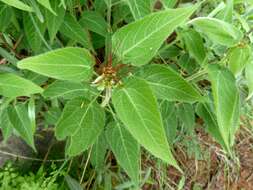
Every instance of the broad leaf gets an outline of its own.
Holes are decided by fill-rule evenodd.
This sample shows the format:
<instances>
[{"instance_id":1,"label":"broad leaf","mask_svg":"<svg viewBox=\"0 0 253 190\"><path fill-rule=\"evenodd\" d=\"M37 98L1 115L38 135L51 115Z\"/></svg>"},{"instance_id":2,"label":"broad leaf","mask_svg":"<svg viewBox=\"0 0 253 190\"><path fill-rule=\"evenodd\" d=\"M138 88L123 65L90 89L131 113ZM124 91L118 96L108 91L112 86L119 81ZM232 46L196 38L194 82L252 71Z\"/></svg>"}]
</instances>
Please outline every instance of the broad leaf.
<instances>
[{"instance_id":1,"label":"broad leaf","mask_svg":"<svg viewBox=\"0 0 253 190\"><path fill-rule=\"evenodd\" d=\"M11 107L9 107L8 112L9 118L12 124L12 125L22 138L23 139L25 140L28 145L29 145L35 150L34 140L33 135L33 128L32 123L29 118L27 106L24 104L19 104Z\"/></svg>"},{"instance_id":2,"label":"broad leaf","mask_svg":"<svg viewBox=\"0 0 253 190\"><path fill-rule=\"evenodd\" d=\"M248 98L248 99L252 97L253 95L253 62L251 61L250 63L246 65L246 67L245 71L247 83L249 91Z\"/></svg>"},{"instance_id":3,"label":"broad leaf","mask_svg":"<svg viewBox=\"0 0 253 190\"><path fill-rule=\"evenodd\" d=\"M204 64L205 59L206 57L205 46L204 48L203 40L199 34L199 33L192 29L188 29L188 30L182 32L181 35L187 50L188 50L189 54L201 65Z\"/></svg>"},{"instance_id":4,"label":"broad leaf","mask_svg":"<svg viewBox=\"0 0 253 190\"><path fill-rule=\"evenodd\" d=\"M242 34L239 29L230 24L218 19L207 17L199 17L189 22L192 23L197 30L206 35L214 42L223 45L228 46L230 47L235 45L241 40L242 36Z\"/></svg>"},{"instance_id":5,"label":"broad leaf","mask_svg":"<svg viewBox=\"0 0 253 190\"><path fill-rule=\"evenodd\" d=\"M26 96L30 96L32 94L38 93L42 93L43 91L43 89L42 88L27 80L16 75L9 73L1 73L0 76L0 95L2 95L8 97Z\"/></svg>"},{"instance_id":6,"label":"broad leaf","mask_svg":"<svg viewBox=\"0 0 253 190\"><path fill-rule=\"evenodd\" d=\"M135 184L139 185L139 174L140 164L139 166L140 160L140 147L136 140L133 138L131 134L127 131L123 125L118 122L113 122L108 125L108 129L106 130L106 134L107 140L110 145L111 149L116 157L117 161L120 165L126 172L128 174Z\"/></svg>"},{"instance_id":7,"label":"broad leaf","mask_svg":"<svg viewBox=\"0 0 253 190\"><path fill-rule=\"evenodd\" d=\"M165 99L169 101L173 101L192 102L201 101L204 99L203 98L196 89L183 78L175 71L169 67L158 65L150 65L143 67L138 74L141 77L146 80L159 99Z\"/></svg>"},{"instance_id":8,"label":"broad leaf","mask_svg":"<svg viewBox=\"0 0 253 190\"><path fill-rule=\"evenodd\" d=\"M94 60L91 55L87 50L80 48L69 47L55 50L36 56L27 58L22 60L17 64L20 69L27 69L40 74L43 75L54 78L64 80L80 81L85 80L89 80L92 75L92 71L94 62Z\"/></svg>"},{"instance_id":9,"label":"broad leaf","mask_svg":"<svg viewBox=\"0 0 253 190\"><path fill-rule=\"evenodd\" d=\"M218 65L209 65L209 77L212 84L212 92L214 100L214 104L215 112L217 119L217 121L221 135L228 149L233 145L234 136L235 132L238 127L239 123L240 106L239 97L239 93L237 88L235 79L233 75L230 71L225 68Z\"/></svg>"},{"instance_id":10,"label":"broad leaf","mask_svg":"<svg viewBox=\"0 0 253 190\"><path fill-rule=\"evenodd\" d=\"M38 2L52 13L55 15L58 15L56 13L52 8L49 0L37 0ZM58 0L53 0L56 1Z\"/></svg>"},{"instance_id":11,"label":"broad leaf","mask_svg":"<svg viewBox=\"0 0 253 190\"><path fill-rule=\"evenodd\" d=\"M106 36L107 32L108 34L107 30L108 26L105 20L102 15L101 16L98 12L92 11L84 11L82 15L82 17L79 22L82 27L96 33L101 35L102 36Z\"/></svg>"},{"instance_id":12,"label":"broad leaf","mask_svg":"<svg viewBox=\"0 0 253 190\"><path fill-rule=\"evenodd\" d=\"M84 98L80 97L69 101L65 106L62 115L57 124L56 129L56 137L60 140L64 139L68 136L70 136L70 143L68 147L67 154L71 156L76 155L85 150L96 141L97 138L102 131L104 126L105 119L105 115L103 110L94 100L90 101Z\"/></svg>"},{"instance_id":13,"label":"broad leaf","mask_svg":"<svg viewBox=\"0 0 253 190\"><path fill-rule=\"evenodd\" d=\"M137 20L151 13L153 8L154 2L154 0L126 0L126 2L128 5L135 20Z\"/></svg>"},{"instance_id":14,"label":"broad leaf","mask_svg":"<svg viewBox=\"0 0 253 190\"><path fill-rule=\"evenodd\" d=\"M197 6L194 6L186 8L172 9L151 14L133 23L127 25L123 27L116 31L112 38L112 42L113 50L117 57L126 64L132 64L138 66L146 64L153 58L164 41L176 28L185 22L192 13L196 10Z\"/></svg>"},{"instance_id":15,"label":"broad leaf","mask_svg":"<svg viewBox=\"0 0 253 190\"><path fill-rule=\"evenodd\" d=\"M19 0L0 0L1 1L6 4L14 7L21 10L31 12L33 11L33 8L32 8L26 4Z\"/></svg>"},{"instance_id":16,"label":"broad leaf","mask_svg":"<svg viewBox=\"0 0 253 190\"><path fill-rule=\"evenodd\" d=\"M238 46L233 48L229 51L228 58L228 65L230 69L235 76L238 76L249 62L251 61L251 53L252 55L251 47L248 45L244 45L246 46Z\"/></svg>"},{"instance_id":17,"label":"broad leaf","mask_svg":"<svg viewBox=\"0 0 253 190\"><path fill-rule=\"evenodd\" d=\"M90 43L91 45L89 37L88 32L81 27L81 26L72 15L68 14L66 14L64 18L64 22L62 24L60 28L60 32L69 38L83 45L83 47L90 49L92 49Z\"/></svg>"},{"instance_id":18,"label":"broad leaf","mask_svg":"<svg viewBox=\"0 0 253 190\"><path fill-rule=\"evenodd\" d=\"M119 87L113 91L112 97L112 101L117 114L120 119L135 139L143 146L153 154L159 158L172 165L179 169L180 169L177 164L170 150L169 144L168 144L157 102L153 93L149 86L144 80L133 77L128 79L124 83L123 87Z\"/></svg>"},{"instance_id":19,"label":"broad leaf","mask_svg":"<svg viewBox=\"0 0 253 190\"><path fill-rule=\"evenodd\" d=\"M57 15L52 14L52 12L50 11L46 11L45 15L47 26L48 31L50 39L51 44L52 43L60 27L64 20L65 13L65 9L61 6L59 6L60 2L60 0L53 0L52 2L51 0L52 7L55 12Z\"/></svg>"},{"instance_id":20,"label":"broad leaf","mask_svg":"<svg viewBox=\"0 0 253 190\"><path fill-rule=\"evenodd\" d=\"M89 84L82 83L80 82L64 81L55 81L55 82L51 84L44 90L43 95L44 97L52 99L55 98L62 97L66 99L72 99L79 96L88 97L88 98L92 96L93 95L97 95L97 91L94 87L93 89Z\"/></svg>"}]
</instances>

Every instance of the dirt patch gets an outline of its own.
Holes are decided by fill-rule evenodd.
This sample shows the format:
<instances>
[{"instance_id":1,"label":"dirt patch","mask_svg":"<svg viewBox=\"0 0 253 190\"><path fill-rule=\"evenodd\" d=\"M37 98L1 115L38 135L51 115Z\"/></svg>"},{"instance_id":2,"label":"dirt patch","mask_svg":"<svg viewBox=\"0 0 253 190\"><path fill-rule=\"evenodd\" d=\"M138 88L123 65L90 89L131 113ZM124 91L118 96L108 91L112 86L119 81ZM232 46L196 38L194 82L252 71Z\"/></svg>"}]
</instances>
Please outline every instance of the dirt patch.
<instances>
[{"instance_id":1,"label":"dirt patch","mask_svg":"<svg viewBox=\"0 0 253 190\"><path fill-rule=\"evenodd\" d=\"M199 140L201 149L204 159L198 160L186 153L186 148L176 148L176 158L184 172L185 181L184 181L182 189L185 190L252 190L253 188L253 136L249 130L245 128L241 128L236 138L235 150L239 161L236 161L227 160L218 144L201 128L196 130L198 140ZM149 160L144 163L145 167L151 166L153 168L151 177L157 180L151 185L144 185L143 190L166 189L164 190L176 189L182 179L182 174L170 166L167 170L166 184L160 185L161 182L159 168L155 165L155 161L153 162Z\"/></svg>"}]
</instances>

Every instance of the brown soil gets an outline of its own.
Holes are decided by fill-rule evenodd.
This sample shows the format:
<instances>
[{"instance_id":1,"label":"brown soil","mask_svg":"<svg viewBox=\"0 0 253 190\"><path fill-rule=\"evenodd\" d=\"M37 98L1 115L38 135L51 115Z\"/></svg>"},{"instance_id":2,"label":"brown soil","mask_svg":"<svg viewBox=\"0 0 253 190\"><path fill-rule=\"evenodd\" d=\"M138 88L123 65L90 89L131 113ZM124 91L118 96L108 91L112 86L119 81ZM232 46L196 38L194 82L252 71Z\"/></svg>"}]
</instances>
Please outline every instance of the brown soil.
<instances>
[{"instance_id":1,"label":"brown soil","mask_svg":"<svg viewBox=\"0 0 253 190\"><path fill-rule=\"evenodd\" d=\"M237 156L240 164L236 164L235 162L226 160L219 145L215 142L213 140L202 128L197 129L196 131L198 139L201 145L201 152L206 155L205 159L199 160L186 154L186 148L177 148L175 152L176 157L182 168L184 172L185 181L184 186L181 190L253 190L253 136L251 132L247 129L242 127L239 131L239 133L236 138L236 143L235 147ZM161 187L159 184L159 176L155 166L155 162L148 161L148 163L144 163L145 167L150 166L155 168L152 174L156 181L155 185L145 185L142 190L156 190L165 189L163 190L177 189L177 185L178 185L182 176L178 171L171 167L168 168L168 174L167 176L169 185L165 185Z\"/></svg>"}]
</instances>

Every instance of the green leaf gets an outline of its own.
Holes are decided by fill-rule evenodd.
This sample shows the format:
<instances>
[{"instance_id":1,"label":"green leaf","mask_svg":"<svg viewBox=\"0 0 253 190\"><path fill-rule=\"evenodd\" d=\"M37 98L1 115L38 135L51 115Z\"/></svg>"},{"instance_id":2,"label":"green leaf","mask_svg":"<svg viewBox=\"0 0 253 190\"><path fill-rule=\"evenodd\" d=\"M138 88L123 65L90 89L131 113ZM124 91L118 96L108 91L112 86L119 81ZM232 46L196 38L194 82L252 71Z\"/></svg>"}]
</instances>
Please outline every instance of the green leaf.
<instances>
[{"instance_id":1,"label":"green leaf","mask_svg":"<svg viewBox=\"0 0 253 190\"><path fill-rule=\"evenodd\" d=\"M0 73L0 95L2 95L8 97L26 96L30 96L31 94L42 93L43 91L44 90L40 87L29 81L14 74L8 73Z\"/></svg>"},{"instance_id":2,"label":"green leaf","mask_svg":"<svg viewBox=\"0 0 253 190\"><path fill-rule=\"evenodd\" d=\"M56 107L50 107L47 111L43 113L43 116L45 120L45 123L49 125L55 125L59 119L61 115L62 112L60 108Z\"/></svg>"},{"instance_id":3,"label":"green leaf","mask_svg":"<svg viewBox=\"0 0 253 190\"><path fill-rule=\"evenodd\" d=\"M127 25L121 28L115 32L112 38L112 43L113 51L120 60L127 64L132 64L138 66L146 64L153 58L162 44L165 40L176 28L184 23L192 13L196 10L197 6L193 6L186 8L172 9L151 14L133 23Z\"/></svg>"},{"instance_id":4,"label":"green leaf","mask_svg":"<svg viewBox=\"0 0 253 190\"><path fill-rule=\"evenodd\" d=\"M206 57L206 54L204 45L203 40L199 34L199 33L192 29L190 29L183 31L181 34L183 40L186 47L186 48L191 56L201 65L203 65Z\"/></svg>"},{"instance_id":5,"label":"green leaf","mask_svg":"<svg viewBox=\"0 0 253 190\"><path fill-rule=\"evenodd\" d=\"M19 0L0 0L1 1L6 4L14 7L21 10L25 11L32 12L33 10L31 7Z\"/></svg>"},{"instance_id":6,"label":"green leaf","mask_svg":"<svg viewBox=\"0 0 253 190\"><path fill-rule=\"evenodd\" d=\"M105 157L107 152L108 144L105 137L105 133L103 131L98 138L93 146L90 159L92 164L96 170L97 171L102 171L106 164L105 161Z\"/></svg>"},{"instance_id":7,"label":"green leaf","mask_svg":"<svg viewBox=\"0 0 253 190\"><path fill-rule=\"evenodd\" d=\"M11 135L13 130L13 126L11 122L10 121L8 114L8 106L1 105L0 108L0 127L3 137L4 141L6 142Z\"/></svg>"},{"instance_id":8,"label":"green leaf","mask_svg":"<svg viewBox=\"0 0 253 190\"><path fill-rule=\"evenodd\" d=\"M45 15L47 27L49 35L50 41L52 43L58 31L64 20L65 13L65 9L61 6L59 6L60 2L60 0L54 0L51 2L53 10L55 10L55 12L57 15L52 14L52 12L48 11L46 11Z\"/></svg>"},{"instance_id":9,"label":"green leaf","mask_svg":"<svg viewBox=\"0 0 253 190\"><path fill-rule=\"evenodd\" d=\"M68 147L67 154L71 156L77 155L81 152L85 150L96 141L97 138L102 131L104 126L105 120L105 115L103 110L94 100L90 101L84 98L80 97L69 101L65 106L62 114L57 124L56 129L56 135L57 139L62 140L69 136L70 136L70 143Z\"/></svg>"},{"instance_id":10,"label":"green leaf","mask_svg":"<svg viewBox=\"0 0 253 190\"><path fill-rule=\"evenodd\" d=\"M28 108L28 112L29 120L30 120L33 132L33 134L36 130L36 109L34 97L32 97L29 99Z\"/></svg>"},{"instance_id":11,"label":"green leaf","mask_svg":"<svg viewBox=\"0 0 253 190\"><path fill-rule=\"evenodd\" d=\"M251 98L253 95L253 62L251 61L250 63L246 65L245 73L248 87L249 91L248 97L247 99Z\"/></svg>"},{"instance_id":12,"label":"green leaf","mask_svg":"<svg viewBox=\"0 0 253 190\"><path fill-rule=\"evenodd\" d=\"M172 68L160 65L150 65L143 67L138 74L141 77L146 80L159 99L165 99L169 101L176 101L189 102L189 103L203 100L203 98L195 88L183 78L175 71Z\"/></svg>"},{"instance_id":13,"label":"green leaf","mask_svg":"<svg viewBox=\"0 0 253 190\"><path fill-rule=\"evenodd\" d=\"M123 83L123 87L119 87L113 91L112 97L112 101L117 114L120 119L132 135L137 141L154 155L159 158L172 165L180 170L170 150L170 148L166 138L166 136L158 106L157 102L153 93L149 86L144 80L132 77Z\"/></svg>"},{"instance_id":14,"label":"green leaf","mask_svg":"<svg viewBox=\"0 0 253 190\"><path fill-rule=\"evenodd\" d=\"M21 60L18 64L18 68L23 69L27 69L36 73L50 77L62 80L67 80L78 81L89 80L92 76L94 60L90 53L86 50L81 48L67 47L68 48L63 48L51 51L37 56L31 57Z\"/></svg>"},{"instance_id":15,"label":"green leaf","mask_svg":"<svg viewBox=\"0 0 253 190\"><path fill-rule=\"evenodd\" d=\"M52 13L55 15L58 15L56 13L52 8L49 0L37 0L38 2ZM57 0L53 0L55 1Z\"/></svg>"},{"instance_id":16,"label":"green leaf","mask_svg":"<svg viewBox=\"0 0 253 190\"><path fill-rule=\"evenodd\" d=\"M42 39L38 32L37 33L36 27L37 25L38 29L42 35L44 35L43 34L45 30L45 25L38 20L37 17L33 17L27 13L23 13L23 20L24 30L26 38L27 41L32 50L36 53L41 51L42 47ZM32 18L33 20L34 18L34 24L33 22ZM36 23L36 26L35 25Z\"/></svg>"},{"instance_id":17,"label":"green leaf","mask_svg":"<svg viewBox=\"0 0 253 190\"><path fill-rule=\"evenodd\" d=\"M33 135L33 128L32 123L29 118L27 106L24 104L19 104L11 107L9 107L8 112L9 118L13 126L17 132L18 132L22 139L24 139L28 145L29 145L35 150L34 140Z\"/></svg>"},{"instance_id":18,"label":"green leaf","mask_svg":"<svg viewBox=\"0 0 253 190\"><path fill-rule=\"evenodd\" d=\"M13 64L14 65L16 65L17 61L18 63L18 59L16 59L16 57L4 49L0 47L0 55L4 58L9 62Z\"/></svg>"},{"instance_id":19,"label":"green leaf","mask_svg":"<svg viewBox=\"0 0 253 190\"><path fill-rule=\"evenodd\" d=\"M209 134L211 134L212 137L226 150L227 148L223 139L220 132L217 121L215 114L211 108L211 107L210 103L199 103L196 108L196 113L203 119L207 130Z\"/></svg>"},{"instance_id":20,"label":"green leaf","mask_svg":"<svg viewBox=\"0 0 253 190\"><path fill-rule=\"evenodd\" d=\"M239 124L240 107L239 94L236 84L235 78L231 72L225 68L218 65L210 65L208 69L209 75L210 80L212 85L212 92L214 100L214 104L215 112L217 119L217 121L221 135L225 143L227 148L230 149L233 144L234 139L234 135Z\"/></svg>"},{"instance_id":21,"label":"green leaf","mask_svg":"<svg viewBox=\"0 0 253 190\"><path fill-rule=\"evenodd\" d=\"M97 95L97 91L96 89L91 87L89 84L85 83L68 81L55 81L47 87L44 91L42 95L47 98L51 98L50 99L62 97L66 99L73 99L73 98L81 96L86 97L90 97L93 95Z\"/></svg>"},{"instance_id":22,"label":"green leaf","mask_svg":"<svg viewBox=\"0 0 253 190\"><path fill-rule=\"evenodd\" d=\"M137 20L151 13L153 8L154 2L154 0L126 0L126 2L128 5L135 20Z\"/></svg>"},{"instance_id":23,"label":"green leaf","mask_svg":"<svg viewBox=\"0 0 253 190\"><path fill-rule=\"evenodd\" d=\"M187 103L182 103L184 104L180 104L177 111L177 114L182 123L183 127L185 127L186 131L190 133L194 132L195 120L195 115L194 110L192 105Z\"/></svg>"},{"instance_id":24,"label":"green leaf","mask_svg":"<svg viewBox=\"0 0 253 190\"><path fill-rule=\"evenodd\" d=\"M239 29L238 29L234 26L228 23L218 19L207 17L199 17L189 22L192 23L196 29L210 38L213 42L226 46L230 47L236 45L241 39L243 35L242 34Z\"/></svg>"},{"instance_id":25,"label":"green leaf","mask_svg":"<svg viewBox=\"0 0 253 190\"><path fill-rule=\"evenodd\" d=\"M252 55L251 47L248 45L244 45L246 46L238 46L231 49L228 54L228 64L229 68L235 76L238 76L249 62L251 61L251 53Z\"/></svg>"},{"instance_id":26,"label":"green leaf","mask_svg":"<svg viewBox=\"0 0 253 190\"><path fill-rule=\"evenodd\" d=\"M88 32L84 29L82 27L76 20L72 15L68 14L66 14L64 18L64 22L62 24L60 28L60 32L69 38L83 45L83 47L90 49L92 49L91 46L91 45Z\"/></svg>"},{"instance_id":27,"label":"green leaf","mask_svg":"<svg viewBox=\"0 0 253 190\"><path fill-rule=\"evenodd\" d=\"M0 16L1 20L0 25L0 31L3 32L9 27L9 25L11 22L13 16L13 12L11 7L7 5L4 4L0 4Z\"/></svg>"},{"instance_id":28,"label":"green leaf","mask_svg":"<svg viewBox=\"0 0 253 190\"><path fill-rule=\"evenodd\" d=\"M64 177L66 178L65 179L70 190L83 190L83 188L76 179L73 178L68 175Z\"/></svg>"},{"instance_id":29,"label":"green leaf","mask_svg":"<svg viewBox=\"0 0 253 190\"><path fill-rule=\"evenodd\" d=\"M108 34L107 30L108 26L105 20L102 15L101 16L98 12L92 11L84 11L82 15L82 17L79 22L81 26L85 28L86 29L101 35L102 36L106 36L107 32Z\"/></svg>"},{"instance_id":30,"label":"green leaf","mask_svg":"<svg viewBox=\"0 0 253 190\"><path fill-rule=\"evenodd\" d=\"M176 108L174 104L175 104L174 102L170 102L166 100L164 100L159 103L159 106L162 117L164 126L166 133L167 138L171 145L174 141L177 135L177 127L178 125L177 112Z\"/></svg>"},{"instance_id":31,"label":"green leaf","mask_svg":"<svg viewBox=\"0 0 253 190\"><path fill-rule=\"evenodd\" d=\"M177 1L178 0L162 0L162 4L166 7L164 8L172 8L176 5Z\"/></svg>"},{"instance_id":32,"label":"green leaf","mask_svg":"<svg viewBox=\"0 0 253 190\"><path fill-rule=\"evenodd\" d=\"M217 16L217 18L225 21L229 23L232 23L233 17L234 1L235 0L227 0L226 2L226 6Z\"/></svg>"},{"instance_id":33,"label":"green leaf","mask_svg":"<svg viewBox=\"0 0 253 190\"><path fill-rule=\"evenodd\" d=\"M107 140L115 156L117 161L130 177L137 186L139 183L140 157L140 147L136 140L133 138L131 134L127 131L123 125L118 122L113 122L109 124L108 125L108 129L107 127L106 134Z\"/></svg>"}]
</instances>

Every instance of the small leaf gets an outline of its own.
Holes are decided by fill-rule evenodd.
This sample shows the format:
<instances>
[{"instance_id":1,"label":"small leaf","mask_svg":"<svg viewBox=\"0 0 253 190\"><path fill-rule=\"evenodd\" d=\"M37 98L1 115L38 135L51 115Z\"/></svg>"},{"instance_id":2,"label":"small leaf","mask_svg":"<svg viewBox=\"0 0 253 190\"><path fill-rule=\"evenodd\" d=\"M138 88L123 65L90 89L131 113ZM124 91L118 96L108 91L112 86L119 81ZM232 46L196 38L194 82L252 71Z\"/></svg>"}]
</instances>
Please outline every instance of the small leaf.
<instances>
[{"instance_id":1,"label":"small leaf","mask_svg":"<svg viewBox=\"0 0 253 190\"><path fill-rule=\"evenodd\" d=\"M170 150L169 144L168 144L157 102L153 93L149 86L144 80L132 77L123 83L123 87L119 87L113 91L112 97L112 101L117 114L120 119L132 135L137 141L154 155L159 158L175 167L180 170Z\"/></svg>"},{"instance_id":2,"label":"small leaf","mask_svg":"<svg viewBox=\"0 0 253 190\"><path fill-rule=\"evenodd\" d=\"M82 186L80 185L78 181L68 175L64 177L66 178L65 179L70 190L83 190Z\"/></svg>"},{"instance_id":3,"label":"small leaf","mask_svg":"<svg viewBox=\"0 0 253 190\"><path fill-rule=\"evenodd\" d=\"M10 121L8 114L8 106L5 106L1 105L0 110L0 127L3 137L4 141L6 142L9 138L11 135L13 130L13 126L11 122Z\"/></svg>"},{"instance_id":4,"label":"small leaf","mask_svg":"<svg viewBox=\"0 0 253 190\"><path fill-rule=\"evenodd\" d=\"M6 4L12 6L16 8L24 11L33 12L33 8L32 8L26 4L19 0L0 0L1 1Z\"/></svg>"},{"instance_id":5,"label":"small leaf","mask_svg":"<svg viewBox=\"0 0 253 190\"><path fill-rule=\"evenodd\" d=\"M209 134L211 134L212 137L226 150L227 148L221 135L218 125L217 120L215 114L211 108L211 105L208 103L200 103L197 105L196 112L202 119L203 119L207 130Z\"/></svg>"},{"instance_id":6,"label":"small leaf","mask_svg":"<svg viewBox=\"0 0 253 190\"><path fill-rule=\"evenodd\" d=\"M167 8L172 8L176 5L177 1L178 0L162 0L163 5Z\"/></svg>"},{"instance_id":7,"label":"small leaf","mask_svg":"<svg viewBox=\"0 0 253 190\"><path fill-rule=\"evenodd\" d=\"M42 48L42 41L41 37L37 31L36 28L37 26L37 28L40 32L43 35L45 31L45 25L38 20L37 17L33 17L27 13L23 13L23 20L24 30L26 38L27 41L31 49L36 53L40 52ZM33 21L34 19L34 23Z\"/></svg>"},{"instance_id":8,"label":"small leaf","mask_svg":"<svg viewBox=\"0 0 253 190\"><path fill-rule=\"evenodd\" d=\"M177 111L177 114L182 123L185 128L187 132L191 133L194 132L195 120L195 115L194 110L192 105L187 103L182 103L184 104L180 104Z\"/></svg>"},{"instance_id":9,"label":"small leaf","mask_svg":"<svg viewBox=\"0 0 253 190\"><path fill-rule=\"evenodd\" d=\"M107 140L115 156L117 161L130 177L137 186L139 183L139 172L140 164L139 166L140 160L140 147L136 140L133 138L131 134L127 131L123 125L118 122L113 122L109 124L108 125L108 129L107 127L106 134Z\"/></svg>"},{"instance_id":10,"label":"small leaf","mask_svg":"<svg viewBox=\"0 0 253 190\"><path fill-rule=\"evenodd\" d=\"M226 46L230 47L236 45L241 39L243 35L242 34L239 29L228 23L218 19L207 17L199 17L189 22L192 23L196 29L210 38L213 42Z\"/></svg>"},{"instance_id":11,"label":"small leaf","mask_svg":"<svg viewBox=\"0 0 253 190\"><path fill-rule=\"evenodd\" d=\"M166 133L167 138L171 145L174 141L177 135L177 125L178 127L177 111L174 102L170 102L166 100L164 100L159 103L159 106L162 117L164 126Z\"/></svg>"},{"instance_id":12,"label":"small leaf","mask_svg":"<svg viewBox=\"0 0 253 190\"><path fill-rule=\"evenodd\" d=\"M73 99L73 98L81 96L86 97L90 97L93 95L97 95L97 91L96 89L91 87L90 85L86 83L67 81L55 81L47 87L44 91L42 95L47 98L51 98L50 99L62 97L66 99Z\"/></svg>"},{"instance_id":13,"label":"small leaf","mask_svg":"<svg viewBox=\"0 0 253 190\"><path fill-rule=\"evenodd\" d=\"M151 13L153 8L154 2L154 0L126 0L126 2L128 5L135 20L137 20Z\"/></svg>"},{"instance_id":14,"label":"small leaf","mask_svg":"<svg viewBox=\"0 0 253 190\"><path fill-rule=\"evenodd\" d=\"M31 97L28 104L28 116L31 123L32 128L33 132L33 134L36 130L36 110L34 97Z\"/></svg>"},{"instance_id":15,"label":"small leaf","mask_svg":"<svg viewBox=\"0 0 253 190\"><path fill-rule=\"evenodd\" d=\"M1 20L0 25L0 31L3 32L9 27L9 25L11 22L13 16L13 12L11 7L7 5L4 4L0 4L0 16Z\"/></svg>"},{"instance_id":16,"label":"small leaf","mask_svg":"<svg viewBox=\"0 0 253 190\"><path fill-rule=\"evenodd\" d=\"M31 94L42 93L43 91L44 90L40 87L29 81L14 74L8 73L0 73L0 95L2 95L8 97L26 96L30 96Z\"/></svg>"},{"instance_id":17,"label":"small leaf","mask_svg":"<svg viewBox=\"0 0 253 190\"><path fill-rule=\"evenodd\" d=\"M238 46L231 49L228 54L228 64L229 68L235 76L238 76L249 62L251 61L251 53L252 55L251 47L248 45L244 45L246 46Z\"/></svg>"},{"instance_id":18,"label":"small leaf","mask_svg":"<svg viewBox=\"0 0 253 190\"><path fill-rule=\"evenodd\" d=\"M47 27L49 35L50 41L52 43L58 31L64 20L65 13L65 9L61 6L59 6L60 2L60 0L53 0L52 3L52 7L55 11L57 15L52 14L52 12L48 11L46 11L45 15Z\"/></svg>"},{"instance_id":19,"label":"small leaf","mask_svg":"<svg viewBox=\"0 0 253 190\"><path fill-rule=\"evenodd\" d=\"M212 86L212 92L214 100L215 113L217 118L217 121L221 135L224 141L227 148L230 149L233 144L234 139L234 135L239 126L240 104L239 97L239 93L237 88L235 79L233 75L230 71L225 68L218 65L209 65L209 76Z\"/></svg>"},{"instance_id":20,"label":"small leaf","mask_svg":"<svg viewBox=\"0 0 253 190\"><path fill-rule=\"evenodd\" d=\"M203 100L203 98L196 89L183 78L175 71L169 67L158 65L149 65L144 67L143 67L138 74L138 76L139 76L146 80L159 99L164 99L170 101L176 101L189 102L189 103Z\"/></svg>"},{"instance_id":21,"label":"small leaf","mask_svg":"<svg viewBox=\"0 0 253 190\"><path fill-rule=\"evenodd\" d=\"M248 97L247 99L251 98L253 95L253 62L251 61L250 63L246 65L246 67L245 71L247 83L249 91Z\"/></svg>"},{"instance_id":22,"label":"small leaf","mask_svg":"<svg viewBox=\"0 0 253 190\"><path fill-rule=\"evenodd\" d=\"M21 60L18 64L18 68L23 69L27 69L37 73L43 75L54 78L64 80L69 80L76 81L89 80L92 75L94 60L91 55L87 50L80 48L69 47L67 48L63 48L51 51L37 56L31 57Z\"/></svg>"},{"instance_id":23,"label":"small leaf","mask_svg":"<svg viewBox=\"0 0 253 190\"><path fill-rule=\"evenodd\" d=\"M38 2L52 13L55 15L58 15L56 13L52 8L49 0L37 0ZM57 0L53 0L55 1Z\"/></svg>"},{"instance_id":24,"label":"small leaf","mask_svg":"<svg viewBox=\"0 0 253 190\"><path fill-rule=\"evenodd\" d=\"M105 119L105 115L103 110L96 102L87 100L87 99L80 97L69 101L65 106L62 114L56 126L56 135L57 139L62 140L69 136L71 137L67 152L68 155L73 156L77 155L81 152L85 150L96 141L97 138L102 131L104 126Z\"/></svg>"},{"instance_id":25,"label":"small leaf","mask_svg":"<svg viewBox=\"0 0 253 190\"><path fill-rule=\"evenodd\" d=\"M60 108L56 107L52 107L50 108L45 112L44 112L43 116L45 120L45 123L49 125L55 125L59 119L61 115L62 112Z\"/></svg>"},{"instance_id":26,"label":"small leaf","mask_svg":"<svg viewBox=\"0 0 253 190\"><path fill-rule=\"evenodd\" d=\"M235 0L227 0L226 2L226 6L217 16L217 18L225 21L229 23L232 23L233 17L234 1Z\"/></svg>"},{"instance_id":27,"label":"small leaf","mask_svg":"<svg viewBox=\"0 0 253 190\"><path fill-rule=\"evenodd\" d=\"M81 26L72 15L68 14L66 14L64 18L64 22L62 24L60 28L60 32L69 38L83 45L83 47L87 48L88 49L92 49L89 37L88 32L81 27Z\"/></svg>"},{"instance_id":28,"label":"small leaf","mask_svg":"<svg viewBox=\"0 0 253 190\"><path fill-rule=\"evenodd\" d=\"M12 124L15 129L19 134L26 142L29 145L35 150L34 140L33 135L33 127L31 122L29 118L27 106L24 104L19 104L11 107L9 107L8 112L9 118Z\"/></svg>"},{"instance_id":29,"label":"small leaf","mask_svg":"<svg viewBox=\"0 0 253 190\"><path fill-rule=\"evenodd\" d=\"M103 131L98 138L93 146L90 159L92 164L96 170L97 171L101 171L106 165L105 161L105 157L107 152L108 144L106 141L105 134Z\"/></svg>"},{"instance_id":30,"label":"small leaf","mask_svg":"<svg viewBox=\"0 0 253 190\"><path fill-rule=\"evenodd\" d=\"M127 25L121 28L115 32L112 38L112 43L113 51L116 55L123 63L128 64L132 64L138 66L146 64L153 58L162 44L165 40L176 28L184 23L192 13L196 10L197 6L193 6L186 8L172 9L151 14L137 21Z\"/></svg>"},{"instance_id":31,"label":"small leaf","mask_svg":"<svg viewBox=\"0 0 253 190\"><path fill-rule=\"evenodd\" d=\"M204 63L206 56L205 48L203 42L203 40L199 34L199 33L192 29L188 29L188 30L182 32L181 35L185 44L186 48L191 56L201 65L204 64Z\"/></svg>"},{"instance_id":32,"label":"small leaf","mask_svg":"<svg viewBox=\"0 0 253 190\"><path fill-rule=\"evenodd\" d=\"M107 32L108 34L107 30L108 26L105 20L102 15L101 16L98 12L92 11L84 11L82 15L82 17L79 22L81 26L85 28L86 29L101 35L102 36L106 36Z\"/></svg>"}]
</instances>

